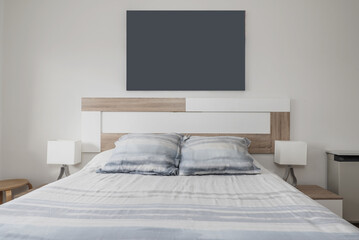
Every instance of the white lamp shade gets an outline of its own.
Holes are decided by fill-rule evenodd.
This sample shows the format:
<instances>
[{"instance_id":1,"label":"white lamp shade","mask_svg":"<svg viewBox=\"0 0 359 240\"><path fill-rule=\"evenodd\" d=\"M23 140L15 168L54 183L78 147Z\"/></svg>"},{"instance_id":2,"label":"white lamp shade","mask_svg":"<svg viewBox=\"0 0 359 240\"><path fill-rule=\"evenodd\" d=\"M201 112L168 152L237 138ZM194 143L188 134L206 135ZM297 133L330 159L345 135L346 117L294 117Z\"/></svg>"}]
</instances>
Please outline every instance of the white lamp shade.
<instances>
[{"instance_id":1,"label":"white lamp shade","mask_svg":"<svg viewBox=\"0 0 359 240\"><path fill-rule=\"evenodd\" d=\"M307 145L305 142L299 141L275 141L275 162L282 165L306 165L307 163Z\"/></svg>"},{"instance_id":2,"label":"white lamp shade","mask_svg":"<svg viewBox=\"0 0 359 240\"><path fill-rule=\"evenodd\" d=\"M50 164L57 164L74 165L81 162L81 142L79 141L62 140L58 140L56 141L48 141L47 148L47 163Z\"/></svg>"}]
</instances>

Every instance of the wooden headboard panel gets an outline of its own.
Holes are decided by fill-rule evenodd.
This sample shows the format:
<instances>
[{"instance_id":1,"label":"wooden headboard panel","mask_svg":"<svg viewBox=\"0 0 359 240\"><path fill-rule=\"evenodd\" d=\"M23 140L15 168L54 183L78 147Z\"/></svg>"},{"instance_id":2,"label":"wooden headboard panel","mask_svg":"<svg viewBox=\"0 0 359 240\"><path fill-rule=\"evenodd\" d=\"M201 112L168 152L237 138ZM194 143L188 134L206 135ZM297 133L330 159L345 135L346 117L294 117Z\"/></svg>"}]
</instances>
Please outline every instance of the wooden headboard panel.
<instances>
[{"instance_id":1,"label":"wooden headboard panel","mask_svg":"<svg viewBox=\"0 0 359 240\"><path fill-rule=\"evenodd\" d=\"M290 140L290 99L246 99L220 98L82 98L82 152L98 152L114 148L114 142L121 136L130 132L150 132L154 133L169 132L179 132L184 134L202 136L220 136L225 135L247 137L252 141L249 151L256 154L274 153L274 140Z\"/></svg>"}]
</instances>

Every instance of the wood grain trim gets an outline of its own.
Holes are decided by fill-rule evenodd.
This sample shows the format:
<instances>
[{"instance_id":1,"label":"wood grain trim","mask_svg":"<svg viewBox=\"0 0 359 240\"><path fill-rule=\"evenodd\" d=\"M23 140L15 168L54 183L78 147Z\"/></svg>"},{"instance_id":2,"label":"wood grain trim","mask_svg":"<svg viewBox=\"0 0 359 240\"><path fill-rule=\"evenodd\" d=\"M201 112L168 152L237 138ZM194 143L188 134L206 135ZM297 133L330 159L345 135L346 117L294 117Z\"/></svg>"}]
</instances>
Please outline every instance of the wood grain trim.
<instances>
[{"instance_id":1,"label":"wood grain trim","mask_svg":"<svg viewBox=\"0 0 359 240\"><path fill-rule=\"evenodd\" d=\"M290 140L290 112L271 112L271 146L272 144L270 153L274 153L275 147L274 141L277 140Z\"/></svg>"},{"instance_id":2,"label":"wood grain trim","mask_svg":"<svg viewBox=\"0 0 359 240\"><path fill-rule=\"evenodd\" d=\"M186 102L185 98L82 98L82 111L90 111L113 112L186 112Z\"/></svg>"},{"instance_id":3,"label":"wood grain trim","mask_svg":"<svg viewBox=\"0 0 359 240\"><path fill-rule=\"evenodd\" d=\"M290 112L271 112L271 134L273 139L276 140L280 139L281 140L289 140L290 138Z\"/></svg>"},{"instance_id":4,"label":"wood grain trim","mask_svg":"<svg viewBox=\"0 0 359 240\"><path fill-rule=\"evenodd\" d=\"M128 133L102 133L101 136L101 152L104 151L114 148L115 146L114 144L117 139L126 134Z\"/></svg>"}]
</instances>

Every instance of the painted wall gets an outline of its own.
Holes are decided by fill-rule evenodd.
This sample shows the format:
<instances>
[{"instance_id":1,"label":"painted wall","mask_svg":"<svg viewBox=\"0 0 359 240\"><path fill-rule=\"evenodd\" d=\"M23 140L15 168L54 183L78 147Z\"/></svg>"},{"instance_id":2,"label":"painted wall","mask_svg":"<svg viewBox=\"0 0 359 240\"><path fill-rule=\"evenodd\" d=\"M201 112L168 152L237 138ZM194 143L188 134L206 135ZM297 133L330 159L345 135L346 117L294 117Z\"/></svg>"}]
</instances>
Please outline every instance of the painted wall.
<instances>
[{"instance_id":1,"label":"painted wall","mask_svg":"<svg viewBox=\"0 0 359 240\"><path fill-rule=\"evenodd\" d=\"M326 148L359 149L359 97L357 93L359 88L359 30L357 26L359 19L359 1L319 0L290 1L286 0L151 0L104 0L5 0L3 83L3 93L2 174L8 178L28 178L35 185L55 180L59 167L46 165L46 144L49 139L80 139L80 100L82 96L199 97L233 97L244 98L287 97L292 99L291 128L292 139L307 141L309 145L308 154L308 165L297 169L299 183L326 186ZM125 92L126 65L125 18L126 10L141 10L159 10L197 9L202 10L246 10L246 92ZM272 155L260 155L259 159L264 165L281 175L283 170L274 165ZM84 153L82 165L94 155ZM82 166L78 166L70 170L75 171Z\"/></svg>"}]
</instances>

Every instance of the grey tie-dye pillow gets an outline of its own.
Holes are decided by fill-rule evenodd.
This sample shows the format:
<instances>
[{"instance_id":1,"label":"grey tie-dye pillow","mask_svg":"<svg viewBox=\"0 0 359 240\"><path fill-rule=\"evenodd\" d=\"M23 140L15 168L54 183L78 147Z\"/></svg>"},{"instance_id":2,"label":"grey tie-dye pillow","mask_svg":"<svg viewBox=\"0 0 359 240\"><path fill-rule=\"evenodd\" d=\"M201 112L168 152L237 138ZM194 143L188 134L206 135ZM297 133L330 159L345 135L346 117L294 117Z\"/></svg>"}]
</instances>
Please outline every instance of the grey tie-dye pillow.
<instances>
[{"instance_id":1,"label":"grey tie-dye pillow","mask_svg":"<svg viewBox=\"0 0 359 240\"><path fill-rule=\"evenodd\" d=\"M193 136L183 140L181 152L181 159L179 169L179 175L207 175L218 174L222 175L235 174L256 174L260 173L260 169L254 165L252 156L247 151L251 141L246 138L226 136L208 137Z\"/></svg>"},{"instance_id":2,"label":"grey tie-dye pillow","mask_svg":"<svg viewBox=\"0 0 359 240\"><path fill-rule=\"evenodd\" d=\"M138 133L134 134L128 134L121 137L115 144L116 145L113 154L107 163L96 172L103 173L134 173L152 175L177 175L180 153L180 144L182 139L182 135L173 133L167 134L143 134Z\"/></svg>"}]
</instances>

